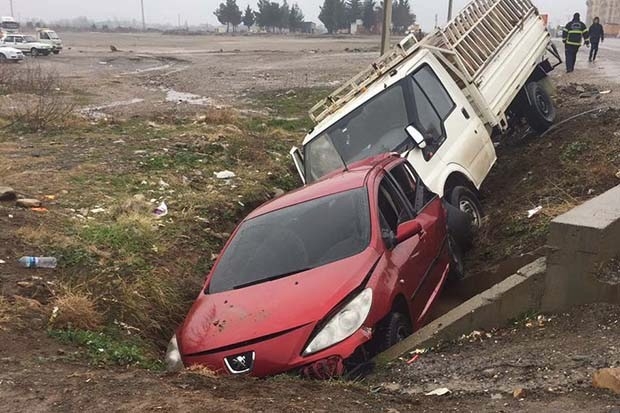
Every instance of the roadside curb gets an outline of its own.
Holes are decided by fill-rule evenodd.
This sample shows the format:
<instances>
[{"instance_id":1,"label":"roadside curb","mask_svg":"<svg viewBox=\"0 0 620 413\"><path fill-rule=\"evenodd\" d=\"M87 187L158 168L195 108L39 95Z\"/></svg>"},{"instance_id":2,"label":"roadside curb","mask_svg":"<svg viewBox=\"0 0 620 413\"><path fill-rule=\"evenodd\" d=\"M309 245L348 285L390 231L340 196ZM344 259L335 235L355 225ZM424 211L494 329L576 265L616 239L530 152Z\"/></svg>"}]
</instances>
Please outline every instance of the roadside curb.
<instances>
[{"instance_id":1,"label":"roadside curb","mask_svg":"<svg viewBox=\"0 0 620 413\"><path fill-rule=\"evenodd\" d=\"M489 329L504 326L508 320L516 318L530 310L539 309L544 295L546 268L546 258L542 257L536 260L522 268L510 277L477 295L442 316L431 322L401 342L377 356L375 360L380 365L385 364L414 349L431 347L442 341L456 339L466 332L478 329Z\"/></svg>"}]
</instances>

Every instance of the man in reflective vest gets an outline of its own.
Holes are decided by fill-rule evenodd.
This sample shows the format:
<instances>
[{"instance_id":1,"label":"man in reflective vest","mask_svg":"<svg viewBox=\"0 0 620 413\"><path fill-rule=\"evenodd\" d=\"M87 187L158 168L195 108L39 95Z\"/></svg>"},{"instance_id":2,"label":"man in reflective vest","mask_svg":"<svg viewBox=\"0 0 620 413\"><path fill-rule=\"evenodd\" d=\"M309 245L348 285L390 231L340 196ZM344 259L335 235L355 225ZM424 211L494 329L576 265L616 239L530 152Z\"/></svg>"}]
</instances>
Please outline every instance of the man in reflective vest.
<instances>
[{"instance_id":1,"label":"man in reflective vest","mask_svg":"<svg viewBox=\"0 0 620 413\"><path fill-rule=\"evenodd\" d=\"M589 34L587 26L582 22L580 20L580 13L575 13L572 21L571 21L564 26L562 36L565 47L566 67L568 73L573 72L578 51L583 42L589 48Z\"/></svg>"}]
</instances>

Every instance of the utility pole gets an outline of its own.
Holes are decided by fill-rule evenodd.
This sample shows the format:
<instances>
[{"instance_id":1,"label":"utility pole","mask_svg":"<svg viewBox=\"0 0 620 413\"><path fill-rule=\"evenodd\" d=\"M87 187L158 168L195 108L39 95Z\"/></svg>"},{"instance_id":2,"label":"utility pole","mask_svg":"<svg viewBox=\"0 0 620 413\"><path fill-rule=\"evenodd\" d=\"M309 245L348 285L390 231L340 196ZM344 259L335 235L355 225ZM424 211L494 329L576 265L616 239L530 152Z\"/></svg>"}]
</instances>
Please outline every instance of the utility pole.
<instances>
[{"instance_id":1,"label":"utility pole","mask_svg":"<svg viewBox=\"0 0 620 413\"><path fill-rule=\"evenodd\" d=\"M447 21L451 21L452 19L453 4L453 0L448 0L448 10Z\"/></svg>"},{"instance_id":2,"label":"utility pole","mask_svg":"<svg viewBox=\"0 0 620 413\"><path fill-rule=\"evenodd\" d=\"M434 28L438 28L438 14L435 14L435 24Z\"/></svg>"},{"instance_id":3,"label":"utility pole","mask_svg":"<svg viewBox=\"0 0 620 413\"><path fill-rule=\"evenodd\" d=\"M10 0L10 7L11 17L14 17L14 11L13 4L13 0Z\"/></svg>"},{"instance_id":4,"label":"utility pole","mask_svg":"<svg viewBox=\"0 0 620 413\"><path fill-rule=\"evenodd\" d=\"M392 0L384 0L383 15L384 13L383 20L382 32L381 45L381 55L384 55L388 50L390 46L391 23L392 19Z\"/></svg>"},{"instance_id":5,"label":"utility pole","mask_svg":"<svg viewBox=\"0 0 620 413\"><path fill-rule=\"evenodd\" d=\"M181 14L178 14L178 26L180 29L181 25Z\"/></svg>"},{"instance_id":6,"label":"utility pole","mask_svg":"<svg viewBox=\"0 0 620 413\"><path fill-rule=\"evenodd\" d=\"M145 12L144 14L144 0L141 0L141 7L142 23L142 27L143 31L146 31Z\"/></svg>"}]
</instances>

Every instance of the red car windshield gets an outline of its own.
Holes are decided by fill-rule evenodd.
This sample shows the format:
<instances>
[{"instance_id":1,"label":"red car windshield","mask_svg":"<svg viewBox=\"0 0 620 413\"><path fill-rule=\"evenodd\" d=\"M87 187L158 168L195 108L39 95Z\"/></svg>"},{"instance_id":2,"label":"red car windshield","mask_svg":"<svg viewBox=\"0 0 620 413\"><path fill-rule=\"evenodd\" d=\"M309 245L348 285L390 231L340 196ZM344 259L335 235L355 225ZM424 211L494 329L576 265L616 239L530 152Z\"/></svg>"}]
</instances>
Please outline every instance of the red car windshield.
<instances>
[{"instance_id":1,"label":"red car windshield","mask_svg":"<svg viewBox=\"0 0 620 413\"><path fill-rule=\"evenodd\" d=\"M355 255L366 249L370 241L370 222L367 189L359 188L305 202L265 214L244 222L229 245L215 269L207 293L216 293L244 287L280 278L321 266Z\"/></svg>"}]
</instances>

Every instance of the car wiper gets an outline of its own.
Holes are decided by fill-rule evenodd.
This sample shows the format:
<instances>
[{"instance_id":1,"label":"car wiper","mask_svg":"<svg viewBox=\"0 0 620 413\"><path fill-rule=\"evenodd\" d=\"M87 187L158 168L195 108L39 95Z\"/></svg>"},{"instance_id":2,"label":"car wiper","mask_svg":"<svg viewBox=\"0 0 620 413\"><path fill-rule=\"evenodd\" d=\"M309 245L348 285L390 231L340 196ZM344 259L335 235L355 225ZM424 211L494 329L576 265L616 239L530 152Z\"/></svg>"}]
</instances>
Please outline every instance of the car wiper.
<instances>
[{"instance_id":1,"label":"car wiper","mask_svg":"<svg viewBox=\"0 0 620 413\"><path fill-rule=\"evenodd\" d=\"M234 285L233 289L239 289L258 284L265 282L271 281L286 277L292 275L310 270L316 267L308 267L284 273L253 281L235 286Z\"/></svg>"}]
</instances>

